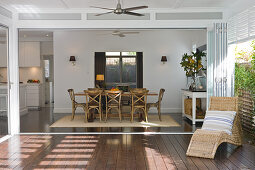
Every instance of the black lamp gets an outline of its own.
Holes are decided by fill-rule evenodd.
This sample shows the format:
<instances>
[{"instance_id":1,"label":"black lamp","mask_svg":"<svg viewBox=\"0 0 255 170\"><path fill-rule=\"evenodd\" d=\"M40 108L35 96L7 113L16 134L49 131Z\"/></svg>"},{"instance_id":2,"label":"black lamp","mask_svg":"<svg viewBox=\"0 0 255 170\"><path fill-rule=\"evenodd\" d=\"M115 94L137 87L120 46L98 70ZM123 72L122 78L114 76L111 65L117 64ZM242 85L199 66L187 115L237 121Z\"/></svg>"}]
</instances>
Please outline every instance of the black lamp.
<instances>
[{"instance_id":1,"label":"black lamp","mask_svg":"<svg viewBox=\"0 0 255 170\"><path fill-rule=\"evenodd\" d=\"M167 63L167 57L166 56L162 56L161 61L161 63L162 61L164 65L166 61Z\"/></svg>"},{"instance_id":2,"label":"black lamp","mask_svg":"<svg viewBox=\"0 0 255 170\"><path fill-rule=\"evenodd\" d=\"M70 56L70 57L69 61L73 63L72 64L74 67L76 60L75 56Z\"/></svg>"}]
</instances>

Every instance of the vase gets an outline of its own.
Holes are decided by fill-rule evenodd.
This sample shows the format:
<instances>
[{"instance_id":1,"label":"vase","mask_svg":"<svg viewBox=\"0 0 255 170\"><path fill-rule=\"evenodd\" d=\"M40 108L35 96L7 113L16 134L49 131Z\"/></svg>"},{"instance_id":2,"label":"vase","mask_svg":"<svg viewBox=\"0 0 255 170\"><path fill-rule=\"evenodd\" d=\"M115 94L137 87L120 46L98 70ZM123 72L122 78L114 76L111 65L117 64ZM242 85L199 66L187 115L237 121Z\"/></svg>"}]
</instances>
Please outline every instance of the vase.
<instances>
[{"instance_id":1,"label":"vase","mask_svg":"<svg viewBox=\"0 0 255 170\"><path fill-rule=\"evenodd\" d=\"M190 84L189 90L191 91L195 91L196 89L196 78L194 77L192 77L193 82Z\"/></svg>"}]
</instances>

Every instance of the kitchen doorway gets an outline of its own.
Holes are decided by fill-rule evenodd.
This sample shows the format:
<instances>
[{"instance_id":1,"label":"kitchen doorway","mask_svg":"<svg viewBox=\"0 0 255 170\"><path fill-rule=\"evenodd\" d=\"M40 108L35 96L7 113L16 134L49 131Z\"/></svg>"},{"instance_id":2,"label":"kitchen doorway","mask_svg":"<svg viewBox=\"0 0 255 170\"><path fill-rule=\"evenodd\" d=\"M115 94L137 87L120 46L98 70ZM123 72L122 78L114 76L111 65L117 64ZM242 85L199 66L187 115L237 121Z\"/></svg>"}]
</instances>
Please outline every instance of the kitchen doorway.
<instances>
[{"instance_id":1,"label":"kitchen doorway","mask_svg":"<svg viewBox=\"0 0 255 170\"><path fill-rule=\"evenodd\" d=\"M43 58L43 66L44 88L44 99L45 107L53 107L54 103L54 62L53 55L44 55Z\"/></svg>"},{"instance_id":2,"label":"kitchen doorway","mask_svg":"<svg viewBox=\"0 0 255 170\"><path fill-rule=\"evenodd\" d=\"M9 79L8 60L8 28L0 25L0 139L5 136L9 134L9 86Z\"/></svg>"}]
</instances>

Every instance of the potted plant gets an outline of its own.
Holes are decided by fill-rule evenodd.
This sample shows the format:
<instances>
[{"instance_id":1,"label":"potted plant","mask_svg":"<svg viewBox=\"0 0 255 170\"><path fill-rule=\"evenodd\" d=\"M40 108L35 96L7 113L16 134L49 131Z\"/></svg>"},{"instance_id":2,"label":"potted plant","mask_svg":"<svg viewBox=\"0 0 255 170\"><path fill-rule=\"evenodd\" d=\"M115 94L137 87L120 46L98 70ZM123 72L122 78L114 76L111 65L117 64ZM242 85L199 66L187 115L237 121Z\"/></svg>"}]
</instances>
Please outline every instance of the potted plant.
<instances>
[{"instance_id":1,"label":"potted plant","mask_svg":"<svg viewBox=\"0 0 255 170\"><path fill-rule=\"evenodd\" d=\"M196 76L199 72L200 71L204 69L202 63L202 57L204 57L207 55L203 52L196 52L195 54L193 51L191 55L188 55L186 52L183 56L180 64L181 64L182 68L183 67L187 77L191 77L193 81L191 85L190 86L190 90L195 90L196 88Z\"/></svg>"}]
</instances>

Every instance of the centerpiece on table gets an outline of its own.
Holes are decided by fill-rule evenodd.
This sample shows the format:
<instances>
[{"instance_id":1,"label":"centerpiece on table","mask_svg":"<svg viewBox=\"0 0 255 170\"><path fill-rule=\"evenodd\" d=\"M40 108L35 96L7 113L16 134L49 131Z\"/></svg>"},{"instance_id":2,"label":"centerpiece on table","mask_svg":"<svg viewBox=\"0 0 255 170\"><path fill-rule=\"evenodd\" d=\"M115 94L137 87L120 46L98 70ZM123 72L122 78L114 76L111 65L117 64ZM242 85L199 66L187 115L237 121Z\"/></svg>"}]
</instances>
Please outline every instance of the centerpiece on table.
<instances>
[{"instance_id":1,"label":"centerpiece on table","mask_svg":"<svg viewBox=\"0 0 255 170\"><path fill-rule=\"evenodd\" d=\"M181 64L182 68L183 67L187 77L191 77L193 81L192 82L190 86L189 85L189 90L196 90L196 76L200 71L204 69L204 68L202 64L202 57L204 57L207 55L203 52L196 52L195 54L193 51L191 55L188 55L186 52L183 56L180 64Z\"/></svg>"}]
</instances>

